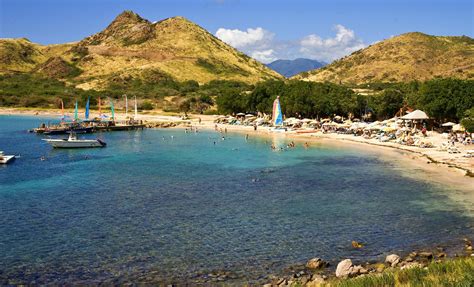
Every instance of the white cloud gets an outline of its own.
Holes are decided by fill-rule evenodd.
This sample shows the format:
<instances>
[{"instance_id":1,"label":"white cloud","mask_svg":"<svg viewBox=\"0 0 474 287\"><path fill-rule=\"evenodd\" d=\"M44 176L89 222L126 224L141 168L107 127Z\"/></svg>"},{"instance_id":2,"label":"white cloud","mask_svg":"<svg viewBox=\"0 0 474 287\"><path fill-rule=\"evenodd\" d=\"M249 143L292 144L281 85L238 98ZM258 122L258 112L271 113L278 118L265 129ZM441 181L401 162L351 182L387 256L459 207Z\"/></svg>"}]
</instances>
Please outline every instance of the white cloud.
<instances>
[{"instance_id":1,"label":"white cloud","mask_svg":"<svg viewBox=\"0 0 474 287\"><path fill-rule=\"evenodd\" d=\"M220 39L236 48L244 48L259 45L264 45L272 41L274 35L260 27L254 28L256 29L248 28L245 32L237 29L231 29L219 28L216 33L216 36Z\"/></svg>"},{"instance_id":2,"label":"white cloud","mask_svg":"<svg viewBox=\"0 0 474 287\"><path fill-rule=\"evenodd\" d=\"M336 34L334 37L325 39L315 34L311 34L300 39L289 41L280 41L275 38L275 34L260 27L254 28L249 28L245 30L219 28L215 35L220 39L232 46L246 53L252 57L264 63L268 63L277 59L293 59L301 57L314 59L329 62L342 57L367 46L361 39L356 36L354 31L338 24L334 27Z\"/></svg>"},{"instance_id":3,"label":"white cloud","mask_svg":"<svg viewBox=\"0 0 474 287\"><path fill-rule=\"evenodd\" d=\"M258 51L254 51L249 55L253 58L256 59L261 62L265 63L269 63L274 61L278 59L275 54L275 52L273 49L269 49L269 50Z\"/></svg>"},{"instance_id":4,"label":"white cloud","mask_svg":"<svg viewBox=\"0 0 474 287\"><path fill-rule=\"evenodd\" d=\"M300 48L299 50L303 56L324 60L329 62L347 55L366 46L362 40L355 35L354 31L347 28L341 25L335 25L336 35L332 38L322 39L319 35L312 34L305 37L300 41Z\"/></svg>"}]
</instances>

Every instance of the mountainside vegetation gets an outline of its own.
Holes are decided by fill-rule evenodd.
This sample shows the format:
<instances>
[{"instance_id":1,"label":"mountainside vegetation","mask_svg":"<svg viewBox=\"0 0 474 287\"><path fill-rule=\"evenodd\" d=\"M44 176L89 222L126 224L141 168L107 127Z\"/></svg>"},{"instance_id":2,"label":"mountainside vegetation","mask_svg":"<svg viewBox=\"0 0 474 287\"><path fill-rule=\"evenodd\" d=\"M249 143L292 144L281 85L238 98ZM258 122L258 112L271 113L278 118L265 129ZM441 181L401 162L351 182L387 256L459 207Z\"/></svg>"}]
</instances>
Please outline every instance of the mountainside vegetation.
<instances>
[{"instance_id":1,"label":"mountainside vegetation","mask_svg":"<svg viewBox=\"0 0 474 287\"><path fill-rule=\"evenodd\" d=\"M251 93L240 93L236 91L230 94L223 94L216 99L219 113L228 114L242 112L253 113L260 112L271 115L273 100L280 95L282 110L287 117L301 117L314 118L331 117L338 115L347 117L352 116L360 118L370 111L372 115L372 120L390 118L396 115L400 110L419 109L426 111L428 115L438 122L451 121L458 121L466 117L466 112L474 106L474 80L447 79L436 79L424 82L399 83L379 85L377 93L368 95L358 94L350 88L335 84L292 80L287 82L279 81L269 81L257 84Z\"/></svg>"},{"instance_id":2,"label":"mountainside vegetation","mask_svg":"<svg viewBox=\"0 0 474 287\"><path fill-rule=\"evenodd\" d=\"M264 80L282 78L282 76L253 59L226 44L199 26L182 17L175 17L152 23L130 11L125 11L116 17L109 26L102 31L75 43L45 46L33 43L25 39L0 39L0 74L19 72L34 73L39 72L51 78L59 79L82 89L106 90L109 86L122 81L146 81L147 75L155 73L178 82L193 80L201 84L207 83L213 80L222 80L239 81L251 84Z\"/></svg>"},{"instance_id":3,"label":"mountainside vegetation","mask_svg":"<svg viewBox=\"0 0 474 287\"><path fill-rule=\"evenodd\" d=\"M330 82L350 85L374 82L407 82L415 80L422 81L438 78L474 79L474 39L466 36L457 37L435 36L415 32L404 34L379 42L361 50L357 51L322 68L302 73L293 78L297 79L322 82Z\"/></svg>"}]
</instances>

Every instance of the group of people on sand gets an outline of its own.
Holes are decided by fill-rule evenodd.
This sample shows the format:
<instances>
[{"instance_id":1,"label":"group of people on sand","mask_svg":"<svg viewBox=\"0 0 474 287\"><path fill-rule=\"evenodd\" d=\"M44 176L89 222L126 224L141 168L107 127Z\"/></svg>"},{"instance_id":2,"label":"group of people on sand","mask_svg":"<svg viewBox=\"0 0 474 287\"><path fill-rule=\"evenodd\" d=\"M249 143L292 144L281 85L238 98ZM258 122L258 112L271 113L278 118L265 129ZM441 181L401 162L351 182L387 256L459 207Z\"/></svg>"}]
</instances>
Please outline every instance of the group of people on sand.
<instances>
[{"instance_id":1,"label":"group of people on sand","mask_svg":"<svg viewBox=\"0 0 474 287\"><path fill-rule=\"evenodd\" d=\"M472 144L473 142L471 136L471 134L465 131L464 133L455 133L451 131L448 136L448 140L453 147L457 141L458 142L465 145Z\"/></svg>"}]
</instances>

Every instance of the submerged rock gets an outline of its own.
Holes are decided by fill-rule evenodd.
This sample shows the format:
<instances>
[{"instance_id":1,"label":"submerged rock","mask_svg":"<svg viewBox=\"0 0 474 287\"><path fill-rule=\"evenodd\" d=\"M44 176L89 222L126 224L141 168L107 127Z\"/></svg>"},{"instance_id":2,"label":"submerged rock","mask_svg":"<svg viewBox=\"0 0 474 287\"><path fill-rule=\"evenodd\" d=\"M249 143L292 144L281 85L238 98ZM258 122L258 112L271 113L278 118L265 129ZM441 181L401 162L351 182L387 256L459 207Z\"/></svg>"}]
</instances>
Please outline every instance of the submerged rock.
<instances>
[{"instance_id":1,"label":"submerged rock","mask_svg":"<svg viewBox=\"0 0 474 287\"><path fill-rule=\"evenodd\" d=\"M431 252L420 252L419 255L421 257L423 257L429 260L433 258L433 253Z\"/></svg>"},{"instance_id":2,"label":"submerged rock","mask_svg":"<svg viewBox=\"0 0 474 287\"><path fill-rule=\"evenodd\" d=\"M401 260L400 256L399 256L395 254L391 254L386 257L385 262L386 263L390 264L391 267L395 267Z\"/></svg>"},{"instance_id":3,"label":"submerged rock","mask_svg":"<svg viewBox=\"0 0 474 287\"><path fill-rule=\"evenodd\" d=\"M310 259L306 264L306 267L310 269L318 269L326 267L328 264L328 263L324 261L320 258L316 258L318 257Z\"/></svg>"}]
</instances>

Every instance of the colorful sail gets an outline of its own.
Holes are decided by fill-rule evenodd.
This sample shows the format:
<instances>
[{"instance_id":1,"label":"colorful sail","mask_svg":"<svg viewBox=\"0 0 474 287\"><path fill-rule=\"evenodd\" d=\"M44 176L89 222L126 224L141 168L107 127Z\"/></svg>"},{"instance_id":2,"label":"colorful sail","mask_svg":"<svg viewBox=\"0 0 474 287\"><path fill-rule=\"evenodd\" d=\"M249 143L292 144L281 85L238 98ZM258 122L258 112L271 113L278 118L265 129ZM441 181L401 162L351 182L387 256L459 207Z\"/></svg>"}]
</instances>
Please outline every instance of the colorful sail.
<instances>
[{"instance_id":1,"label":"colorful sail","mask_svg":"<svg viewBox=\"0 0 474 287\"><path fill-rule=\"evenodd\" d=\"M75 107L74 120L77 121L79 120L78 115L78 103L76 100L75 105Z\"/></svg>"},{"instance_id":2,"label":"colorful sail","mask_svg":"<svg viewBox=\"0 0 474 287\"><path fill-rule=\"evenodd\" d=\"M114 105L112 100L110 100L111 112L111 119L113 120L115 119L114 114L115 114L114 111Z\"/></svg>"},{"instance_id":3,"label":"colorful sail","mask_svg":"<svg viewBox=\"0 0 474 287\"><path fill-rule=\"evenodd\" d=\"M275 100L273 104L273 114L272 118L274 126L281 125L283 124L283 121L281 108L279 99L279 95Z\"/></svg>"},{"instance_id":4,"label":"colorful sail","mask_svg":"<svg viewBox=\"0 0 474 287\"><path fill-rule=\"evenodd\" d=\"M137 111L137 104L136 95L135 97L135 103L134 108L135 114L134 118L137 119L138 112Z\"/></svg>"},{"instance_id":5,"label":"colorful sail","mask_svg":"<svg viewBox=\"0 0 474 287\"><path fill-rule=\"evenodd\" d=\"M85 119L88 120L89 118L89 109L90 101L90 97L88 97L86 104L85 115Z\"/></svg>"}]
</instances>

